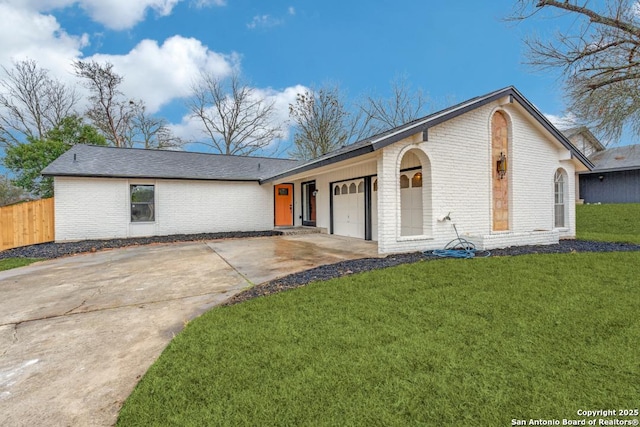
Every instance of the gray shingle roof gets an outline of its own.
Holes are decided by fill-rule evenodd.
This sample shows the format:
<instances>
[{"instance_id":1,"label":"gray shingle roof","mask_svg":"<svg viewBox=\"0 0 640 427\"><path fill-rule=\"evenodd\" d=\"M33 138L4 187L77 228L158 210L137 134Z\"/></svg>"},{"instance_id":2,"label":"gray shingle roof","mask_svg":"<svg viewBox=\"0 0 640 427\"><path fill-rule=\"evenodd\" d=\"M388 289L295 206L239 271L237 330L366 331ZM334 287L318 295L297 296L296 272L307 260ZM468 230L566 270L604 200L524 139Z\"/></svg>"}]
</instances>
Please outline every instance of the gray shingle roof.
<instances>
[{"instance_id":1,"label":"gray shingle roof","mask_svg":"<svg viewBox=\"0 0 640 427\"><path fill-rule=\"evenodd\" d=\"M590 160L596 165L595 170L624 169L640 168L640 144L632 145L611 148L595 153L590 156Z\"/></svg>"},{"instance_id":2,"label":"gray shingle roof","mask_svg":"<svg viewBox=\"0 0 640 427\"><path fill-rule=\"evenodd\" d=\"M593 168L591 161L582 153L556 128L512 85L482 96L473 98L448 108L341 148L315 159L306 162L269 158L230 156L188 152L153 150L131 149L77 145L57 159L42 171L42 175L61 176L76 176L187 179L218 180L257 180L263 182L272 181L369 153L387 146L419 132L428 132L429 128L496 100L507 97L518 102L528 112L582 163L589 169Z\"/></svg>"},{"instance_id":3,"label":"gray shingle roof","mask_svg":"<svg viewBox=\"0 0 640 427\"><path fill-rule=\"evenodd\" d=\"M180 151L152 150L92 146L79 144L73 147L53 162L42 171L42 175L59 176L117 177L128 178L152 178L214 180L257 181L280 173L297 165L298 161L283 159L257 157L220 155Z\"/></svg>"}]
</instances>

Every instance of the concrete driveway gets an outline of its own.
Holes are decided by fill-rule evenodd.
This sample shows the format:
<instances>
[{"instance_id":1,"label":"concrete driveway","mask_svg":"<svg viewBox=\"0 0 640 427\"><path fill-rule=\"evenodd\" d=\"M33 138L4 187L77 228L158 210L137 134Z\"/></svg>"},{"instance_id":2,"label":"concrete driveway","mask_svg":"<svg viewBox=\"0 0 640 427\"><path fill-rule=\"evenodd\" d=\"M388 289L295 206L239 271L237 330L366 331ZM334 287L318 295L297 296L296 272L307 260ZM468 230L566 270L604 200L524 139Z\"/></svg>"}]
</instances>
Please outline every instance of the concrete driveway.
<instances>
[{"instance_id":1,"label":"concrete driveway","mask_svg":"<svg viewBox=\"0 0 640 427\"><path fill-rule=\"evenodd\" d=\"M109 426L115 423L120 407L144 373L175 335L190 320L249 286L297 271L340 260L376 256L376 244L324 235L307 235L132 247L47 261L0 273L0 426Z\"/></svg>"}]
</instances>

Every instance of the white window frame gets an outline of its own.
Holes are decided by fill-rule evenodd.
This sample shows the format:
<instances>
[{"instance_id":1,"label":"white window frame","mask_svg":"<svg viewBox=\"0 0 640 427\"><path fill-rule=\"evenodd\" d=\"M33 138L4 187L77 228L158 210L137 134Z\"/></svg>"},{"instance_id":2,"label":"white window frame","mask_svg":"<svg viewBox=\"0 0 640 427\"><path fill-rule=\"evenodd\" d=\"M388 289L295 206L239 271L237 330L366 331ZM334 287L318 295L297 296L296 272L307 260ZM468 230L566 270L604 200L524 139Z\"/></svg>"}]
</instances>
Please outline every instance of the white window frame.
<instances>
[{"instance_id":1,"label":"white window frame","mask_svg":"<svg viewBox=\"0 0 640 427\"><path fill-rule=\"evenodd\" d=\"M566 210L567 188L567 181L565 175L561 169L555 171L554 180L554 228L566 228Z\"/></svg>"},{"instance_id":2,"label":"white window frame","mask_svg":"<svg viewBox=\"0 0 640 427\"><path fill-rule=\"evenodd\" d=\"M155 208L156 188L155 184L129 184L129 189L130 223L151 223L155 222L156 218ZM134 187L151 187L153 191L153 199L149 202L133 202ZM150 219L139 219L134 217L134 205L146 205L150 207L151 217Z\"/></svg>"}]
</instances>

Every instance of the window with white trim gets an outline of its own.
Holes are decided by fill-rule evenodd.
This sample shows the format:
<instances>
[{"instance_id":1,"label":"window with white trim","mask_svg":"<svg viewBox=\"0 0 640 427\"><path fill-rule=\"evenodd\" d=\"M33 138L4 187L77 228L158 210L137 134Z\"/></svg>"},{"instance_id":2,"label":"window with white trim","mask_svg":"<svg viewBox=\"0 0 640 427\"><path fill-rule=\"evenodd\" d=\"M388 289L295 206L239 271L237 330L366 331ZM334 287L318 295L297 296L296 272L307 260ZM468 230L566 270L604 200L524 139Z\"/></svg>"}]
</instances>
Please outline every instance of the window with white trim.
<instances>
[{"instance_id":1,"label":"window with white trim","mask_svg":"<svg viewBox=\"0 0 640 427\"><path fill-rule=\"evenodd\" d=\"M554 179L554 196L555 200L554 207L554 227L559 228L565 227L565 212L566 190L566 182L565 177L562 170L558 169L555 174Z\"/></svg>"},{"instance_id":2,"label":"window with white trim","mask_svg":"<svg viewBox=\"0 0 640 427\"><path fill-rule=\"evenodd\" d=\"M155 221L155 208L154 210L155 189L154 185L131 185L130 188L131 212L131 222L151 222Z\"/></svg>"}]
</instances>

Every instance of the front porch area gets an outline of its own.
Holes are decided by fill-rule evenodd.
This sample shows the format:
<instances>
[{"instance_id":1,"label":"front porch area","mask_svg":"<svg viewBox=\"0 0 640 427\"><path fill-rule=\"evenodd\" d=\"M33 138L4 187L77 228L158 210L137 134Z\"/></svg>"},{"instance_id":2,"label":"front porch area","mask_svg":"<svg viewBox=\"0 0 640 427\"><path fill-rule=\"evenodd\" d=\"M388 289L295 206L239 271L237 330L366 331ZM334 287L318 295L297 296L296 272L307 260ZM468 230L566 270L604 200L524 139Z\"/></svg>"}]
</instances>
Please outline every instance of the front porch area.
<instances>
[{"instance_id":1,"label":"front porch area","mask_svg":"<svg viewBox=\"0 0 640 427\"><path fill-rule=\"evenodd\" d=\"M319 227L305 226L277 226L273 229L280 232L284 235L289 235L287 236L296 235L319 234L327 234L328 232L326 228Z\"/></svg>"}]
</instances>

